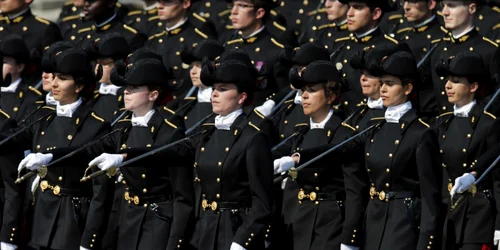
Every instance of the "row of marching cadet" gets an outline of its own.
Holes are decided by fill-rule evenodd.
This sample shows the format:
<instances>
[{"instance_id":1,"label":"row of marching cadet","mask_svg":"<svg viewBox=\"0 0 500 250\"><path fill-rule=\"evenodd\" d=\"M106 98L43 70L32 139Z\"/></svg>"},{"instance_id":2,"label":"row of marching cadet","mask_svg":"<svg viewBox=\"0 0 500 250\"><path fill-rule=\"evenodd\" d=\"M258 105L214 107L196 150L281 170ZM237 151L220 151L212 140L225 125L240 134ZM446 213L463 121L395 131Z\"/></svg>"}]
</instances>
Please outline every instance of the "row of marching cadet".
<instances>
[{"instance_id":1,"label":"row of marching cadet","mask_svg":"<svg viewBox=\"0 0 500 250\"><path fill-rule=\"evenodd\" d=\"M31 14L30 1L8 0L0 1L0 52L3 62L0 98L0 154L2 158L0 196L2 208L1 249L332 249L496 249L500 236L497 219L499 142L498 134L500 51L495 40L495 2L451 0L372 1L326 0L307 12L299 6L298 28L293 26L295 16L282 9L297 5L312 6L314 1L237 0L216 2L181 0L144 1L144 11L126 11L114 0L88 0L65 4L58 25ZM221 16L205 9L217 4L225 7ZM280 12L291 27L278 24ZM321 19L327 23L316 26Z\"/></svg>"}]
</instances>

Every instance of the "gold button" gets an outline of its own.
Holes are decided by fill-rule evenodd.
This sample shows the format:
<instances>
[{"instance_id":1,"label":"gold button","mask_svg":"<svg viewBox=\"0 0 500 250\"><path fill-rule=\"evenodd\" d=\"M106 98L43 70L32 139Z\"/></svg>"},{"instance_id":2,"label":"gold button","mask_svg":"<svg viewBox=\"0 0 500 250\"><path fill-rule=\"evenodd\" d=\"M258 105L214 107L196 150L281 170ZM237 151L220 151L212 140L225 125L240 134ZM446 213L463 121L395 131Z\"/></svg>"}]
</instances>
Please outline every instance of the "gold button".
<instances>
[{"instance_id":1,"label":"gold button","mask_svg":"<svg viewBox=\"0 0 500 250\"><path fill-rule=\"evenodd\" d=\"M143 193L147 193L147 189L145 187L143 190Z\"/></svg>"},{"instance_id":2,"label":"gold button","mask_svg":"<svg viewBox=\"0 0 500 250\"><path fill-rule=\"evenodd\" d=\"M446 107L444 106L443 105L442 110L446 110Z\"/></svg>"},{"instance_id":3,"label":"gold button","mask_svg":"<svg viewBox=\"0 0 500 250\"><path fill-rule=\"evenodd\" d=\"M444 77L440 77L440 80L444 80Z\"/></svg>"},{"instance_id":4,"label":"gold button","mask_svg":"<svg viewBox=\"0 0 500 250\"><path fill-rule=\"evenodd\" d=\"M384 185L388 188L390 186L389 183L387 183Z\"/></svg>"},{"instance_id":5,"label":"gold button","mask_svg":"<svg viewBox=\"0 0 500 250\"><path fill-rule=\"evenodd\" d=\"M444 90L443 92L442 90L441 95L443 95L444 97L445 93Z\"/></svg>"},{"instance_id":6,"label":"gold button","mask_svg":"<svg viewBox=\"0 0 500 250\"><path fill-rule=\"evenodd\" d=\"M256 52L260 52L260 48L256 48L255 51Z\"/></svg>"},{"instance_id":7,"label":"gold button","mask_svg":"<svg viewBox=\"0 0 500 250\"><path fill-rule=\"evenodd\" d=\"M68 135L67 138L68 140L72 140L73 138L73 136L72 135Z\"/></svg>"},{"instance_id":8,"label":"gold button","mask_svg":"<svg viewBox=\"0 0 500 250\"><path fill-rule=\"evenodd\" d=\"M226 147L225 150L225 152L229 152L229 147Z\"/></svg>"},{"instance_id":9,"label":"gold button","mask_svg":"<svg viewBox=\"0 0 500 250\"><path fill-rule=\"evenodd\" d=\"M427 39L431 39L431 35L427 35Z\"/></svg>"},{"instance_id":10,"label":"gold button","mask_svg":"<svg viewBox=\"0 0 500 250\"><path fill-rule=\"evenodd\" d=\"M348 60L347 62L347 59L344 59L343 62L345 64L347 64Z\"/></svg>"},{"instance_id":11,"label":"gold button","mask_svg":"<svg viewBox=\"0 0 500 250\"><path fill-rule=\"evenodd\" d=\"M449 50L445 47L444 50L445 51Z\"/></svg>"},{"instance_id":12,"label":"gold button","mask_svg":"<svg viewBox=\"0 0 500 250\"><path fill-rule=\"evenodd\" d=\"M94 239L97 235L95 234L93 234Z\"/></svg>"},{"instance_id":13,"label":"gold button","mask_svg":"<svg viewBox=\"0 0 500 250\"><path fill-rule=\"evenodd\" d=\"M159 39L159 43L162 43L163 41L163 39Z\"/></svg>"},{"instance_id":14,"label":"gold button","mask_svg":"<svg viewBox=\"0 0 500 250\"><path fill-rule=\"evenodd\" d=\"M222 162L218 162L218 165L219 167L222 166Z\"/></svg>"},{"instance_id":15,"label":"gold button","mask_svg":"<svg viewBox=\"0 0 500 250\"><path fill-rule=\"evenodd\" d=\"M14 237L15 234L14 235L12 232L11 237Z\"/></svg>"},{"instance_id":16,"label":"gold button","mask_svg":"<svg viewBox=\"0 0 500 250\"><path fill-rule=\"evenodd\" d=\"M36 148L38 150L41 148L40 145L37 145Z\"/></svg>"},{"instance_id":17,"label":"gold button","mask_svg":"<svg viewBox=\"0 0 500 250\"><path fill-rule=\"evenodd\" d=\"M330 33L328 33L328 37L331 37L333 35ZM348 45L347 47L348 51L350 48Z\"/></svg>"},{"instance_id":18,"label":"gold button","mask_svg":"<svg viewBox=\"0 0 500 250\"><path fill-rule=\"evenodd\" d=\"M58 178L59 181L62 181L63 179L62 175L61 177L60 175Z\"/></svg>"},{"instance_id":19,"label":"gold button","mask_svg":"<svg viewBox=\"0 0 500 250\"><path fill-rule=\"evenodd\" d=\"M146 208L149 206L147 204L143 204L143 207Z\"/></svg>"},{"instance_id":20,"label":"gold button","mask_svg":"<svg viewBox=\"0 0 500 250\"><path fill-rule=\"evenodd\" d=\"M467 138L470 139L471 138L471 134L467 134Z\"/></svg>"},{"instance_id":21,"label":"gold button","mask_svg":"<svg viewBox=\"0 0 500 250\"><path fill-rule=\"evenodd\" d=\"M472 51L475 49L472 47L471 46L469 50Z\"/></svg>"},{"instance_id":22,"label":"gold button","mask_svg":"<svg viewBox=\"0 0 500 250\"><path fill-rule=\"evenodd\" d=\"M87 39L90 39L91 37L91 35L87 35Z\"/></svg>"},{"instance_id":23,"label":"gold button","mask_svg":"<svg viewBox=\"0 0 500 250\"><path fill-rule=\"evenodd\" d=\"M201 152L204 152L205 150L205 148L203 146L201 149Z\"/></svg>"},{"instance_id":24,"label":"gold button","mask_svg":"<svg viewBox=\"0 0 500 250\"><path fill-rule=\"evenodd\" d=\"M443 154L445 152L441 149L440 148L440 153Z\"/></svg>"},{"instance_id":25,"label":"gold button","mask_svg":"<svg viewBox=\"0 0 500 250\"><path fill-rule=\"evenodd\" d=\"M18 107L14 107L13 110L15 112L19 111L18 110Z\"/></svg>"},{"instance_id":26,"label":"gold button","mask_svg":"<svg viewBox=\"0 0 500 250\"><path fill-rule=\"evenodd\" d=\"M72 24L72 28L75 29L77 27L76 24Z\"/></svg>"},{"instance_id":27,"label":"gold button","mask_svg":"<svg viewBox=\"0 0 500 250\"><path fill-rule=\"evenodd\" d=\"M304 12L304 10L303 9L299 9L299 14L303 14Z\"/></svg>"},{"instance_id":28,"label":"gold button","mask_svg":"<svg viewBox=\"0 0 500 250\"><path fill-rule=\"evenodd\" d=\"M390 173L390 169L388 167L386 170L387 173Z\"/></svg>"},{"instance_id":29,"label":"gold button","mask_svg":"<svg viewBox=\"0 0 500 250\"><path fill-rule=\"evenodd\" d=\"M41 133L42 136L46 134L45 133L43 130Z\"/></svg>"},{"instance_id":30,"label":"gold button","mask_svg":"<svg viewBox=\"0 0 500 250\"><path fill-rule=\"evenodd\" d=\"M316 31L318 29L316 28L318 27L314 26L313 25L312 30Z\"/></svg>"},{"instance_id":31,"label":"gold button","mask_svg":"<svg viewBox=\"0 0 500 250\"><path fill-rule=\"evenodd\" d=\"M77 38L75 36L71 36L70 38L71 40L75 40Z\"/></svg>"},{"instance_id":32,"label":"gold button","mask_svg":"<svg viewBox=\"0 0 500 250\"><path fill-rule=\"evenodd\" d=\"M371 143L373 144L374 143L374 139L371 139L370 142Z\"/></svg>"},{"instance_id":33,"label":"gold button","mask_svg":"<svg viewBox=\"0 0 500 250\"><path fill-rule=\"evenodd\" d=\"M175 52L176 56L179 56L181 54L179 53L181 52L177 51Z\"/></svg>"},{"instance_id":34,"label":"gold button","mask_svg":"<svg viewBox=\"0 0 500 250\"><path fill-rule=\"evenodd\" d=\"M27 31L28 29L28 27L24 26L23 29L23 31Z\"/></svg>"},{"instance_id":35,"label":"gold button","mask_svg":"<svg viewBox=\"0 0 500 250\"><path fill-rule=\"evenodd\" d=\"M285 119L284 124L288 124L288 121L286 120Z\"/></svg>"},{"instance_id":36,"label":"gold button","mask_svg":"<svg viewBox=\"0 0 500 250\"><path fill-rule=\"evenodd\" d=\"M462 148L462 152L465 153L468 151L464 148L463 150Z\"/></svg>"},{"instance_id":37,"label":"gold button","mask_svg":"<svg viewBox=\"0 0 500 250\"><path fill-rule=\"evenodd\" d=\"M370 157L370 154L368 153L366 153L366 157Z\"/></svg>"},{"instance_id":38,"label":"gold button","mask_svg":"<svg viewBox=\"0 0 500 250\"><path fill-rule=\"evenodd\" d=\"M314 173L314 177L318 177L318 173Z\"/></svg>"},{"instance_id":39,"label":"gold button","mask_svg":"<svg viewBox=\"0 0 500 250\"><path fill-rule=\"evenodd\" d=\"M210 2L206 2L205 6L207 7L211 7L211 3Z\"/></svg>"},{"instance_id":40,"label":"gold button","mask_svg":"<svg viewBox=\"0 0 500 250\"><path fill-rule=\"evenodd\" d=\"M219 199L220 198L220 194L216 194L216 198Z\"/></svg>"},{"instance_id":41,"label":"gold button","mask_svg":"<svg viewBox=\"0 0 500 250\"><path fill-rule=\"evenodd\" d=\"M220 182L220 178L217 178L216 181L217 182L219 183Z\"/></svg>"},{"instance_id":42,"label":"gold button","mask_svg":"<svg viewBox=\"0 0 500 250\"><path fill-rule=\"evenodd\" d=\"M393 154L391 153L387 156L390 158L394 157L393 156Z\"/></svg>"},{"instance_id":43,"label":"gold button","mask_svg":"<svg viewBox=\"0 0 500 250\"><path fill-rule=\"evenodd\" d=\"M182 36L179 40L180 42L184 42L184 38Z\"/></svg>"},{"instance_id":44,"label":"gold button","mask_svg":"<svg viewBox=\"0 0 500 250\"><path fill-rule=\"evenodd\" d=\"M141 179L146 179L146 175L144 174L143 173L141 177L143 178Z\"/></svg>"},{"instance_id":45,"label":"gold button","mask_svg":"<svg viewBox=\"0 0 500 250\"><path fill-rule=\"evenodd\" d=\"M284 134L281 134L280 136L281 138L285 138Z\"/></svg>"},{"instance_id":46,"label":"gold button","mask_svg":"<svg viewBox=\"0 0 500 250\"><path fill-rule=\"evenodd\" d=\"M173 68L174 70L178 70L179 69L178 66L174 66Z\"/></svg>"},{"instance_id":47,"label":"gold button","mask_svg":"<svg viewBox=\"0 0 500 250\"><path fill-rule=\"evenodd\" d=\"M465 163L463 163L463 167L467 167L467 164Z\"/></svg>"},{"instance_id":48,"label":"gold button","mask_svg":"<svg viewBox=\"0 0 500 250\"><path fill-rule=\"evenodd\" d=\"M296 22L296 24L300 24L301 23L300 19L297 19Z\"/></svg>"},{"instance_id":49,"label":"gold button","mask_svg":"<svg viewBox=\"0 0 500 250\"><path fill-rule=\"evenodd\" d=\"M395 143L394 141L395 145L399 145L400 141L399 140L395 140Z\"/></svg>"},{"instance_id":50,"label":"gold button","mask_svg":"<svg viewBox=\"0 0 500 250\"><path fill-rule=\"evenodd\" d=\"M0 31L3 31L5 29L2 27L0 27Z\"/></svg>"},{"instance_id":51,"label":"gold button","mask_svg":"<svg viewBox=\"0 0 500 250\"><path fill-rule=\"evenodd\" d=\"M126 149L127 145L126 147L126 144L122 144L121 149Z\"/></svg>"}]
</instances>

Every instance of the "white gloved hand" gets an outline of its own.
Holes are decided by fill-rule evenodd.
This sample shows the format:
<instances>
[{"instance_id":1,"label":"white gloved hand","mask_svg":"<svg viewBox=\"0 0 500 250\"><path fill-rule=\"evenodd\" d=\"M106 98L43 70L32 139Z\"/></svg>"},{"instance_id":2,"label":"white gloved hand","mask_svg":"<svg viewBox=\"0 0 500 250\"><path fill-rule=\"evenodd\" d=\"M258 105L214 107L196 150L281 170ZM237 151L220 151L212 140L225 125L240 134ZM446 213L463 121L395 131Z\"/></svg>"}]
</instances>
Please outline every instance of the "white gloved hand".
<instances>
[{"instance_id":1,"label":"white gloved hand","mask_svg":"<svg viewBox=\"0 0 500 250\"><path fill-rule=\"evenodd\" d=\"M295 166L295 163L292 157L288 156L286 156L279 159L274 160L274 174L278 174L289 170L291 168Z\"/></svg>"},{"instance_id":2,"label":"white gloved hand","mask_svg":"<svg viewBox=\"0 0 500 250\"><path fill-rule=\"evenodd\" d=\"M1 242L0 245L0 249L3 250L15 250L19 247L16 245L4 242Z\"/></svg>"},{"instance_id":3,"label":"white gloved hand","mask_svg":"<svg viewBox=\"0 0 500 250\"><path fill-rule=\"evenodd\" d=\"M349 245L341 244L340 250L359 250L359 247Z\"/></svg>"},{"instance_id":4,"label":"white gloved hand","mask_svg":"<svg viewBox=\"0 0 500 250\"><path fill-rule=\"evenodd\" d=\"M80 246L79 250L90 250L90 249Z\"/></svg>"},{"instance_id":5,"label":"white gloved hand","mask_svg":"<svg viewBox=\"0 0 500 250\"><path fill-rule=\"evenodd\" d=\"M234 241L231 245L230 250L246 250L246 248L242 247L242 246L235 242Z\"/></svg>"},{"instance_id":6,"label":"white gloved hand","mask_svg":"<svg viewBox=\"0 0 500 250\"><path fill-rule=\"evenodd\" d=\"M32 184L31 189L32 194L35 191L39 184L41 177L38 175L37 175Z\"/></svg>"},{"instance_id":7,"label":"white gloved hand","mask_svg":"<svg viewBox=\"0 0 500 250\"><path fill-rule=\"evenodd\" d=\"M265 102L260 106L256 108L255 109L263 115L267 117L271 114L272 110L276 104L275 103L273 100L269 100Z\"/></svg>"},{"instance_id":8,"label":"white gloved hand","mask_svg":"<svg viewBox=\"0 0 500 250\"><path fill-rule=\"evenodd\" d=\"M497 245L500 250L500 230L495 230L494 235L494 245Z\"/></svg>"},{"instance_id":9,"label":"white gloved hand","mask_svg":"<svg viewBox=\"0 0 500 250\"><path fill-rule=\"evenodd\" d=\"M450 192L451 197L452 197L457 193L462 193L467 190L468 190L470 186L474 184L475 180L475 178L472 174L468 173L466 173L462 175L462 176L455 179L455 183L451 191Z\"/></svg>"},{"instance_id":10,"label":"white gloved hand","mask_svg":"<svg viewBox=\"0 0 500 250\"><path fill-rule=\"evenodd\" d=\"M30 170L35 171L33 170L38 170L42 165L46 165L47 164L52 160L53 156L52 154L32 153L31 153L25 157L19 164L18 169L18 171L20 171L25 167Z\"/></svg>"},{"instance_id":11,"label":"white gloved hand","mask_svg":"<svg viewBox=\"0 0 500 250\"><path fill-rule=\"evenodd\" d=\"M104 153L92 160L89 164L89 166L96 166L100 169L102 170L106 170L112 167L116 167L120 165L123 161L123 156L120 154L112 154Z\"/></svg>"}]
</instances>

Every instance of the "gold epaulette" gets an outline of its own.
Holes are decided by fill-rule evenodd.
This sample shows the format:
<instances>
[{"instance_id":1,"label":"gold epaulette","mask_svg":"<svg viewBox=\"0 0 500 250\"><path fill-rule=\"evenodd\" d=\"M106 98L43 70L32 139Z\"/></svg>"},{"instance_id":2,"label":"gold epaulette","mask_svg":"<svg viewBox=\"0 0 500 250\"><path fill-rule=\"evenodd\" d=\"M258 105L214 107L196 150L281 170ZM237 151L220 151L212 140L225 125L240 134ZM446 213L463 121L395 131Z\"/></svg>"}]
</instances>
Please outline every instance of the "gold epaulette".
<instances>
[{"instance_id":1,"label":"gold epaulette","mask_svg":"<svg viewBox=\"0 0 500 250\"><path fill-rule=\"evenodd\" d=\"M221 17L231 13L231 9L226 9L228 10L225 10L217 14L220 18Z\"/></svg>"},{"instance_id":2,"label":"gold epaulette","mask_svg":"<svg viewBox=\"0 0 500 250\"><path fill-rule=\"evenodd\" d=\"M174 111L170 109L165 106L162 108L166 111L172 113L170 114L175 114L175 111Z\"/></svg>"},{"instance_id":3,"label":"gold epaulette","mask_svg":"<svg viewBox=\"0 0 500 250\"><path fill-rule=\"evenodd\" d=\"M215 123L204 123L203 126L215 126Z\"/></svg>"},{"instance_id":4,"label":"gold epaulette","mask_svg":"<svg viewBox=\"0 0 500 250\"><path fill-rule=\"evenodd\" d=\"M447 113L440 114L439 117L442 117L446 115L450 115L454 113L452 112L445 112Z\"/></svg>"},{"instance_id":5,"label":"gold epaulette","mask_svg":"<svg viewBox=\"0 0 500 250\"><path fill-rule=\"evenodd\" d=\"M93 117L97 120L103 122L104 122L104 119L98 116L93 112L91 113L92 117Z\"/></svg>"},{"instance_id":6,"label":"gold epaulette","mask_svg":"<svg viewBox=\"0 0 500 250\"><path fill-rule=\"evenodd\" d=\"M492 7L493 10L500 13L500 7L496 6Z\"/></svg>"},{"instance_id":7,"label":"gold epaulette","mask_svg":"<svg viewBox=\"0 0 500 250\"><path fill-rule=\"evenodd\" d=\"M492 114L487 111L484 111L484 115L485 114L489 116L494 119L496 119L496 116Z\"/></svg>"},{"instance_id":8,"label":"gold epaulette","mask_svg":"<svg viewBox=\"0 0 500 250\"><path fill-rule=\"evenodd\" d=\"M345 41L346 40L350 40L351 38L349 35L348 37L344 37L336 39L335 42Z\"/></svg>"},{"instance_id":9,"label":"gold epaulette","mask_svg":"<svg viewBox=\"0 0 500 250\"><path fill-rule=\"evenodd\" d=\"M353 131L356 131L356 129L348 124L344 122L342 122L341 125L350 129Z\"/></svg>"},{"instance_id":10,"label":"gold epaulette","mask_svg":"<svg viewBox=\"0 0 500 250\"><path fill-rule=\"evenodd\" d=\"M431 43L432 44L436 43L442 40L440 39L434 39L436 40L432 40Z\"/></svg>"},{"instance_id":11,"label":"gold epaulette","mask_svg":"<svg viewBox=\"0 0 500 250\"><path fill-rule=\"evenodd\" d=\"M93 29L90 27L86 28L85 28L78 30L77 34L78 32L78 34L90 31Z\"/></svg>"},{"instance_id":12,"label":"gold epaulette","mask_svg":"<svg viewBox=\"0 0 500 250\"><path fill-rule=\"evenodd\" d=\"M384 39L385 38L388 40L394 42L392 43L398 44L398 41L395 39L387 35L384 35Z\"/></svg>"},{"instance_id":13,"label":"gold epaulette","mask_svg":"<svg viewBox=\"0 0 500 250\"><path fill-rule=\"evenodd\" d=\"M2 114L9 119L10 119L10 117L7 113L0 109L0 113Z\"/></svg>"},{"instance_id":14,"label":"gold epaulette","mask_svg":"<svg viewBox=\"0 0 500 250\"><path fill-rule=\"evenodd\" d=\"M71 15L73 16L68 16L62 19L61 22L66 22L72 20L79 19L80 17L80 15Z\"/></svg>"},{"instance_id":15,"label":"gold epaulette","mask_svg":"<svg viewBox=\"0 0 500 250\"><path fill-rule=\"evenodd\" d=\"M275 21L274 20L273 24L275 27L283 31L286 31L286 28L282 26Z\"/></svg>"},{"instance_id":16,"label":"gold epaulette","mask_svg":"<svg viewBox=\"0 0 500 250\"><path fill-rule=\"evenodd\" d=\"M445 32L443 33L448 33L448 30L442 26L440 26L441 31Z\"/></svg>"},{"instance_id":17,"label":"gold epaulette","mask_svg":"<svg viewBox=\"0 0 500 250\"><path fill-rule=\"evenodd\" d=\"M119 111L125 111L127 109L124 107L122 108L120 108Z\"/></svg>"},{"instance_id":18,"label":"gold epaulette","mask_svg":"<svg viewBox=\"0 0 500 250\"><path fill-rule=\"evenodd\" d=\"M135 34L137 34L137 31L131 27L125 24L122 26L127 30Z\"/></svg>"},{"instance_id":19,"label":"gold epaulette","mask_svg":"<svg viewBox=\"0 0 500 250\"><path fill-rule=\"evenodd\" d=\"M396 33L399 34L404 32L413 30L413 28L411 27L406 27L408 28L404 28L397 31Z\"/></svg>"},{"instance_id":20,"label":"gold epaulette","mask_svg":"<svg viewBox=\"0 0 500 250\"><path fill-rule=\"evenodd\" d=\"M136 11L131 11L126 15L129 16L130 16L142 14L142 11L140 10L134 10Z\"/></svg>"},{"instance_id":21,"label":"gold epaulette","mask_svg":"<svg viewBox=\"0 0 500 250\"><path fill-rule=\"evenodd\" d=\"M402 14L395 14L390 16L389 16L388 20L400 19L404 17L403 16Z\"/></svg>"},{"instance_id":22,"label":"gold epaulette","mask_svg":"<svg viewBox=\"0 0 500 250\"><path fill-rule=\"evenodd\" d=\"M164 119L165 123L172 127L172 128L177 129L177 126L170 122L166 119Z\"/></svg>"},{"instance_id":23,"label":"gold epaulette","mask_svg":"<svg viewBox=\"0 0 500 250\"><path fill-rule=\"evenodd\" d=\"M148 38L148 40L152 40L165 34L166 32L167 31L162 31L164 32L161 32L151 36L151 37Z\"/></svg>"},{"instance_id":24,"label":"gold epaulette","mask_svg":"<svg viewBox=\"0 0 500 250\"><path fill-rule=\"evenodd\" d=\"M159 16L155 16L148 18L148 22L158 19L159 19Z\"/></svg>"},{"instance_id":25,"label":"gold epaulette","mask_svg":"<svg viewBox=\"0 0 500 250\"><path fill-rule=\"evenodd\" d=\"M498 47L498 44L491 40L485 37L483 37L483 40L490 43L491 44L496 47Z\"/></svg>"},{"instance_id":26,"label":"gold epaulette","mask_svg":"<svg viewBox=\"0 0 500 250\"><path fill-rule=\"evenodd\" d=\"M298 123L300 124L296 124L295 127L305 126L309 126L309 124L307 123Z\"/></svg>"},{"instance_id":27,"label":"gold epaulette","mask_svg":"<svg viewBox=\"0 0 500 250\"><path fill-rule=\"evenodd\" d=\"M325 28L329 27L329 24L325 24L320 26L319 26L317 30L321 30Z\"/></svg>"},{"instance_id":28,"label":"gold epaulette","mask_svg":"<svg viewBox=\"0 0 500 250\"><path fill-rule=\"evenodd\" d=\"M119 120L118 123L123 122L131 122L131 119L121 119L123 120Z\"/></svg>"},{"instance_id":29,"label":"gold epaulette","mask_svg":"<svg viewBox=\"0 0 500 250\"><path fill-rule=\"evenodd\" d=\"M439 16L443 16L442 11L438 11L435 13L439 15Z\"/></svg>"},{"instance_id":30,"label":"gold epaulette","mask_svg":"<svg viewBox=\"0 0 500 250\"><path fill-rule=\"evenodd\" d=\"M386 118L384 117L375 117L370 119L371 121L376 120L383 120Z\"/></svg>"},{"instance_id":31,"label":"gold epaulette","mask_svg":"<svg viewBox=\"0 0 500 250\"><path fill-rule=\"evenodd\" d=\"M273 43L280 48L282 48L283 50L284 46L284 45L278 42L273 38L271 38L271 42Z\"/></svg>"},{"instance_id":32,"label":"gold epaulette","mask_svg":"<svg viewBox=\"0 0 500 250\"><path fill-rule=\"evenodd\" d=\"M498 24L497 24L491 29L494 30L495 30L500 28L500 23Z\"/></svg>"},{"instance_id":33,"label":"gold epaulette","mask_svg":"<svg viewBox=\"0 0 500 250\"><path fill-rule=\"evenodd\" d=\"M428 128L431 127L426 123L420 118L417 120L422 124Z\"/></svg>"},{"instance_id":34,"label":"gold epaulette","mask_svg":"<svg viewBox=\"0 0 500 250\"><path fill-rule=\"evenodd\" d=\"M37 16L35 16L35 19L38 21L47 25L50 25L50 22L48 20L41 18Z\"/></svg>"},{"instance_id":35,"label":"gold epaulette","mask_svg":"<svg viewBox=\"0 0 500 250\"><path fill-rule=\"evenodd\" d=\"M28 89L34 92L38 95L41 96L42 94L40 91L35 88L31 86L29 86Z\"/></svg>"},{"instance_id":36,"label":"gold epaulette","mask_svg":"<svg viewBox=\"0 0 500 250\"><path fill-rule=\"evenodd\" d=\"M71 0L67 1L62 5L66 6L74 4L73 3L73 1Z\"/></svg>"},{"instance_id":37,"label":"gold epaulette","mask_svg":"<svg viewBox=\"0 0 500 250\"><path fill-rule=\"evenodd\" d=\"M226 44L229 45L231 44L244 42L245 41L241 38L237 38L239 39L235 39L227 42Z\"/></svg>"},{"instance_id":38,"label":"gold epaulette","mask_svg":"<svg viewBox=\"0 0 500 250\"><path fill-rule=\"evenodd\" d=\"M195 32L199 35L205 39L206 39L209 37L198 29L196 28L195 27Z\"/></svg>"},{"instance_id":39,"label":"gold epaulette","mask_svg":"<svg viewBox=\"0 0 500 250\"><path fill-rule=\"evenodd\" d=\"M193 12L192 14L193 16L194 17L200 21L206 23L206 19L196 13Z\"/></svg>"},{"instance_id":40,"label":"gold epaulette","mask_svg":"<svg viewBox=\"0 0 500 250\"><path fill-rule=\"evenodd\" d=\"M253 109L254 113L262 119L265 119L265 116L258 111L259 110L254 109L254 111Z\"/></svg>"},{"instance_id":41,"label":"gold epaulette","mask_svg":"<svg viewBox=\"0 0 500 250\"><path fill-rule=\"evenodd\" d=\"M38 100L40 101L35 101L36 104L43 104L46 102L42 100Z\"/></svg>"},{"instance_id":42,"label":"gold epaulette","mask_svg":"<svg viewBox=\"0 0 500 250\"><path fill-rule=\"evenodd\" d=\"M248 125L252 127L258 131L260 131L260 129L251 122L249 122Z\"/></svg>"},{"instance_id":43,"label":"gold epaulette","mask_svg":"<svg viewBox=\"0 0 500 250\"><path fill-rule=\"evenodd\" d=\"M44 106L40 108L44 109L55 110L56 110L54 107L46 106Z\"/></svg>"},{"instance_id":44,"label":"gold epaulette","mask_svg":"<svg viewBox=\"0 0 500 250\"><path fill-rule=\"evenodd\" d=\"M287 104L294 101L294 99L290 99L288 100L287 100L283 103Z\"/></svg>"}]
</instances>

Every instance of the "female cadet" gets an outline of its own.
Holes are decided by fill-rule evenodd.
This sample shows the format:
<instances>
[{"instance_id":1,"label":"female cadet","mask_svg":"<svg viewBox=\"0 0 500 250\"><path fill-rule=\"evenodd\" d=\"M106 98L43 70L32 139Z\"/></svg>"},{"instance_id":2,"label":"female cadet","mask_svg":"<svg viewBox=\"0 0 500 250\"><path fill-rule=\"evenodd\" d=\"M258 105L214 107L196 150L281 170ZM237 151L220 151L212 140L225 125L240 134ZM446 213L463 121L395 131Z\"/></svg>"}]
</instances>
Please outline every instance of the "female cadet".
<instances>
[{"instance_id":1,"label":"female cadet","mask_svg":"<svg viewBox=\"0 0 500 250\"><path fill-rule=\"evenodd\" d=\"M202 134L193 135L190 139L152 156L158 161L167 159L172 162L187 161L194 165L201 186L203 198L199 234L196 238L200 240L196 245L197 249L219 250L264 249L265 226L270 222L270 217L272 202L272 162L270 146L267 136L254 125L248 123L247 118L242 109L255 87L257 72L254 67L239 60L222 61L213 68L206 64L202 66L201 80L205 86L213 86L212 100L213 112L218 114L214 123L203 125L204 129ZM126 158L132 159L144 150L126 149ZM117 164L119 161L103 161L100 168L105 169Z\"/></svg>"},{"instance_id":2,"label":"female cadet","mask_svg":"<svg viewBox=\"0 0 500 250\"><path fill-rule=\"evenodd\" d=\"M19 163L19 171L26 168L32 171L38 171L39 175L34 185L39 184L35 191L34 218L31 241L42 249L79 249L80 243L88 248L98 243L104 229L107 199L104 190L92 189L92 185L81 184L79 180L86 167L82 162L73 162L60 166L41 167L50 163L52 156L51 151L57 148L75 147L84 144L105 133L109 130L109 125L94 113L83 103L85 98L93 91L88 87L96 81L88 55L82 50L76 49L68 49L57 53L53 65L45 65L43 72L53 73L55 77L52 83L52 92L58 104L54 111L38 118L36 123L4 144L0 146L2 154L27 150L34 151ZM12 227L9 231L14 238L19 234L19 227ZM94 180L94 185L98 186L108 178L104 177ZM3 139L10 134L2 134Z\"/></svg>"},{"instance_id":3,"label":"female cadet","mask_svg":"<svg viewBox=\"0 0 500 250\"><path fill-rule=\"evenodd\" d=\"M495 200L500 199L499 190L492 187L498 186L499 179L486 178L474 188L467 190L468 185L474 183L477 177L475 172L469 173L469 169L486 150L499 142L499 123L493 115L484 110L483 106L479 104L481 89L485 88L489 81L489 74L480 55L474 52L462 52L447 61L444 61L436 67L437 75L449 78L445 86L449 102L454 104L454 111L441 115L438 121L439 141L442 158L443 171L449 176L448 183L443 183L444 189L451 193L452 199L448 211L445 230L447 231L446 249L483 249L492 247L493 236L495 228L496 206ZM462 204L457 203L457 199L464 195ZM450 196L445 191L444 195L450 200Z\"/></svg>"},{"instance_id":4,"label":"female cadet","mask_svg":"<svg viewBox=\"0 0 500 250\"><path fill-rule=\"evenodd\" d=\"M285 193L292 191L296 201L290 206L296 206L289 222L289 233L292 237L293 249L340 249L340 245L344 219L344 212L343 203L345 199L344 174L342 163L335 167L331 167L331 162L319 161L303 170L295 181L300 189L295 190L285 189ZM342 80L334 64L328 61L319 60L311 63L301 70L293 69L290 74L290 81L294 88L302 91L302 104L304 113L309 119L308 123L297 124L295 128L298 133L293 139L278 149L274 156L288 155L301 148L311 148L332 143L336 144L353 135L354 129L342 122L342 118L335 114L333 106L339 103L342 86ZM286 156L274 161L275 174L281 173L284 169L294 165L292 157Z\"/></svg>"},{"instance_id":5,"label":"female cadet","mask_svg":"<svg viewBox=\"0 0 500 250\"><path fill-rule=\"evenodd\" d=\"M397 52L370 63L369 69L372 75L380 77L381 85L381 95L384 105L387 109L385 113L385 119L378 120L375 128L359 137L347 146L342 148L342 152L335 151L328 158L350 162L353 157L342 156L347 152L353 152L360 149L365 156L365 165L368 172L370 183L357 184L357 189L363 189L368 184L370 188L370 198L366 211L365 230L363 240L365 250L380 249L428 249L440 244L439 238L441 226L440 222L440 188L441 176L439 166L440 161L436 136L433 130L429 130L427 125L419 119L409 100L409 95L418 87L419 79L415 61L410 52ZM295 161L305 162L313 156L324 151L326 147L309 150L299 151L300 157L294 157ZM358 249L348 242L343 242L342 249ZM358 230L353 230L353 240L357 239ZM353 209L347 202L346 211Z\"/></svg>"}]
</instances>

